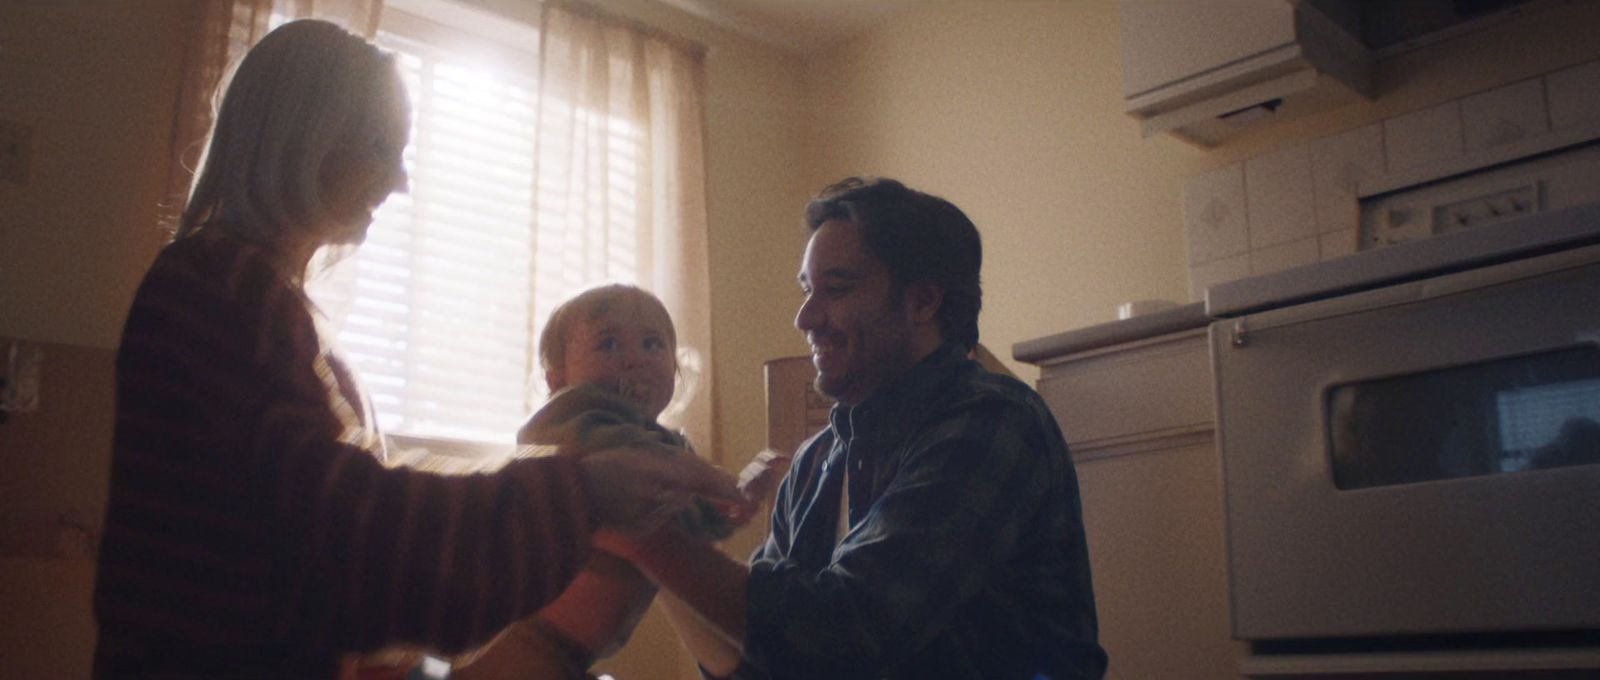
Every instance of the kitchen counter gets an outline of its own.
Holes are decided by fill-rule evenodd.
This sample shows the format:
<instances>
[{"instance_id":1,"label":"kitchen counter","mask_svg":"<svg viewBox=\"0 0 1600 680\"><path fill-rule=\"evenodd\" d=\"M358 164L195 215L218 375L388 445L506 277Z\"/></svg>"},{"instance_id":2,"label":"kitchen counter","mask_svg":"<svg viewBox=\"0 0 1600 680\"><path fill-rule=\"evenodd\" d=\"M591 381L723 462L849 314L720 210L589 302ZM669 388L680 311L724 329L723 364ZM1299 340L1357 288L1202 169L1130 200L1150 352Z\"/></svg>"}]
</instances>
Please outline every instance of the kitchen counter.
<instances>
[{"instance_id":1,"label":"kitchen counter","mask_svg":"<svg viewBox=\"0 0 1600 680\"><path fill-rule=\"evenodd\" d=\"M1195 303L1059 333L1013 345L1014 356L1041 368L1037 388L1060 428L1075 465L1099 611L1100 642L1114 661L1106 680L1177 678L1188 680L1241 680L1237 669L1244 650L1230 638L1220 463L1214 439L1214 415L1205 305Z\"/></svg>"},{"instance_id":2,"label":"kitchen counter","mask_svg":"<svg viewBox=\"0 0 1600 680\"><path fill-rule=\"evenodd\" d=\"M1207 302L1197 302L1128 319L1102 323L1013 344L1013 355L1016 360L1037 364L1045 359L1203 327L1216 318L1237 316L1271 308L1507 261L1600 241L1600 206L1581 206L1481 229L1461 231L1278 272L1219 284L1207 291Z\"/></svg>"},{"instance_id":3,"label":"kitchen counter","mask_svg":"<svg viewBox=\"0 0 1600 680\"><path fill-rule=\"evenodd\" d=\"M1211 321L1202 302L1197 302L1130 318L1093 325L1013 344L1013 357L1020 361L1036 364L1048 358L1140 340L1205 326Z\"/></svg>"}]
</instances>

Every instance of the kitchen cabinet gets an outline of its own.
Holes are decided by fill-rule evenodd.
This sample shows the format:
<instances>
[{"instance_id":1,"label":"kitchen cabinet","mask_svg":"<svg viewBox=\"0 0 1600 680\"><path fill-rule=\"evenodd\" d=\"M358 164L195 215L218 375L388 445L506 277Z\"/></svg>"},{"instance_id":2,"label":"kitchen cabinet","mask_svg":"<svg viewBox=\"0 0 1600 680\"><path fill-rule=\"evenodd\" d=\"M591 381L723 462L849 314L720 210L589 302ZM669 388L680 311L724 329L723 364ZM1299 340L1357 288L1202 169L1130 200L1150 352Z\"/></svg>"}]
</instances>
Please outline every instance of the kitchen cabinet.
<instances>
[{"instance_id":1,"label":"kitchen cabinet","mask_svg":"<svg viewBox=\"0 0 1600 680\"><path fill-rule=\"evenodd\" d=\"M1155 319L1136 318L1022 343L1013 350L1017 358L1041 366L1038 388L1067 437L1078 474L1100 621L1100 638L1111 659L1107 679L1184 678L1188 680L1236 680L1243 646L1230 638L1220 465L1214 439L1212 383L1204 317L1197 304L1158 314L1188 321L1156 328L1155 335L1107 342L1097 331L1134 329Z\"/></svg>"},{"instance_id":2,"label":"kitchen cabinet","mask_svg":"<svg viewBox=\"0 0 1600 680\"><path fill-rule=\"evenodd\" d=\"M1111 658L1107 679L1182 678L1186 680L1403 680L1477 679L1560 680L1597 677L1584 663L1590 658L1588 648L1463 649L1299 654L1259 648L1233 638L1232 605L1238 595L1230 595L1224 487L1216 424L1216 392L1209 339L1208 318L1201 302L1172 310L1074 330L1016 344L1012 355L1041 369L1037 388L1064 432L1077 470L1100 623L1100 640Z\"/></svg>"},{"instance_id":3,"label":"kitchen cabinet","mask_svg":"<svg viewBox=\"0 0 1600 680\"><path fill-rule=\"evenodd\" d=\"M1338 23L1308 3L1285 0L1123 0L1120 9L1125 105L1128 113L1141 120L1145 137L1168 132L1200 146L1214 146L1257 125L1372 97L1372 53Z\"/></svg>"}]
</instances>

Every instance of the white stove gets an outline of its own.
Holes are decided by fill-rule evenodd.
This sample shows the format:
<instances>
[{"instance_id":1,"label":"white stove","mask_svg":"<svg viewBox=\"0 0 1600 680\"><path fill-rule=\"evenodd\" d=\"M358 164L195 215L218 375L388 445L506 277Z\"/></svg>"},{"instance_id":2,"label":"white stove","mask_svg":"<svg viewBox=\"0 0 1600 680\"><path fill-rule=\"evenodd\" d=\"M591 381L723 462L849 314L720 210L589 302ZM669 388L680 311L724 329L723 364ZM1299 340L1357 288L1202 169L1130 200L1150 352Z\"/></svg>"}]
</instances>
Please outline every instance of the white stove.
<instances>
[{"instance_id":1,"label":"white stove","mask_svg":"<svg viewBox=\"0 0 1600 680\"><path fill-rule=\"evenodd\" d=\"M1600 670L1600 416L1600 204L1551 208L1529 203L1527 213L1479 228L1462 228L1291 270L1213 286L1207 293L1219 450L1223 463L1233 636L1252 643L1246 674L1493 671L1531 668ZM1371 212L1382 215L1408 197L1397 195ZM1600 172L1585 177L1600 189Z\"/></svg>"}]
</instances>

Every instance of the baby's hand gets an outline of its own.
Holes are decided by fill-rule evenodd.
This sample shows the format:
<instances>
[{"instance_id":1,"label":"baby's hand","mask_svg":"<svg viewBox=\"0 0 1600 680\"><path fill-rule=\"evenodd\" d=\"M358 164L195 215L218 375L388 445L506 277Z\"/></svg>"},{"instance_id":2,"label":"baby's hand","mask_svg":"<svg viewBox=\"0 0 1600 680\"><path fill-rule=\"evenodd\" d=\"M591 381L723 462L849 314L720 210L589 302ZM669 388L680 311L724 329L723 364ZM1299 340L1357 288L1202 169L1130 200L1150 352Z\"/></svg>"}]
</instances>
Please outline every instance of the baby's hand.
<instances>
[{"instance_id":1,"label":"baby's hand","mask_svg":"<svg viewBox=\"0 0 1600 680\"><path fill-rule=\"evenodd\" d=\"M759 453L741 471L738 476L738 488L747 503L729 509L729 518L737 526L742 526L753 518L755 513L767 502L788 471L792 458L789 454L770 449L765 449Z\"/></svg>"},{"instance_id":2,"label":"baby's hand","mask_svg":"<svg viewBox=\"0 0 1600 680\"><path fill-rule=\"evenodd\" d=\"M761 503L767 500L786 474L793 459L789 454L772 449L765 449L757 454L741 471L738 476L738 488L746 500L755 503Z\"/></svg>"},{"instance_id":3,"label":"baby's hand","mask_svg":"<svg viewBox=\"0 0 1600 680\"><path fill-rule=\"evenodd\" d=\"M577 459L585 484L602 523L634 532L649 531L673 516L694 507L699 497L711 502L742 502L732 477L693 455L662 455L660 451L634 448L611 448L582 455Z\"/></svg>"}]
</instances>

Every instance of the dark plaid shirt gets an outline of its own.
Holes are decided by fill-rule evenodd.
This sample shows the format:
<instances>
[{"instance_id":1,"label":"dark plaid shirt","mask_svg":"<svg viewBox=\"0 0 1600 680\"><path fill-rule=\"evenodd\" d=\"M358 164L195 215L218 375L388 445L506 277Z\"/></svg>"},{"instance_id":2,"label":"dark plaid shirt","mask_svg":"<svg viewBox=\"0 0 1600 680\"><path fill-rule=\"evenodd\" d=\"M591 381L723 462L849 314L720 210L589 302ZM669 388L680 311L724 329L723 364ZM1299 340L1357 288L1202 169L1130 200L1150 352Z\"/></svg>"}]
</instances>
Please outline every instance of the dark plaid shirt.
<instances>
[{"instance_id":1,"label":"dark plaid shirt","mask_svg":"<svg viewBox=\"0 0 1600 680\"><path fill-rule=\"evenodd\" d=\"M854 407L835 406L829 427L804 445L779 492L768 541L752 556L745 660L736 678L986 678L1019 680L1101 678L1108 659L1097 641L1097 623L1076 476L1061 432L1038 394L1019 381L987 372L949 343L877 395ZM850 530L836 540L843 471L848 465Z\"/></svg>"}]
</instances>

